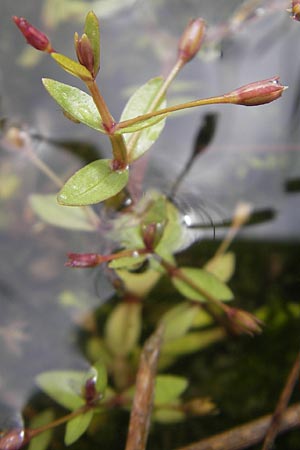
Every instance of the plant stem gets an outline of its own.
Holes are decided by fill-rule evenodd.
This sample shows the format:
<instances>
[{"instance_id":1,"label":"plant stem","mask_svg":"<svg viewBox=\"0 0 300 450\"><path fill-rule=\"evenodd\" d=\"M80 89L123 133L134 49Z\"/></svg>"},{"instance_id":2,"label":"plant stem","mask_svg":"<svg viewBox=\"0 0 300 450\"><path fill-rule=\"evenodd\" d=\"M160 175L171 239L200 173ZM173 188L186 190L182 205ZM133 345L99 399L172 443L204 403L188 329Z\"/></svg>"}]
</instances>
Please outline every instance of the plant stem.
<instances>
[{"instance_id":1,"label":"plant stem","mask_svg":"<svg viewBox=\"0 0 300 450\"><path fill-rule=\"evenodd\" d=\"M30 429L26 431L27 435L27 439L30 440L40 434L48 430L56 427L63 424L76 417L82 414L83 414L91 409L91 405L83 405L83 406L74 411L47 424L41 426L35 429Z\"/></svg>"},{"instance_id":2,"label":"plant stem","mask_svg":"<svg viewBox=\"0 0 300 450\"><path fill-rule=\"evenodd\" d=\"M177 450L242 450L253 446L261 441L264 437L272 418L271 413L255 420L231 429L224 432L194 443L188 445L183 447L177 448ZM279 429L279 433L282 433L294 428L299 428L300 407L300 403L297 403L286 410L283 415Z\"/></svg>"},{"instance_id":3,"label":"plant stem","mask_svg":"<svg viewBox=\"0 0 300 450\"><path fill-rule=\"evenodd\" d=\"M185 109L202 106L214 104L218 104L231 103L232 101L231 96L222 95L222 96L206 98L175 105L157 111L153 111L136 117L125 121L120 122L115 126L114 130L116 131L147 120L151 118L161 116L168 115L171 113Z\"/></svg>"},{"instance_id":4,"label":"plant stem","mask_svg":"<svg viewBox=\"0 0 300 450\"><path fill-rule=\"evenodd\" d=\"M164 328L162 324L160 324L153 334L148 339L144 345L140 358L139 366L136 379L135 389L135 393L132 406L125 450L145 450L147 442L150 426L154 395L155 381L159 357L163 339Z\"/></svg>"},{"instance_id":5,"label":"plant stem","mask_svg":"<svg viewBox=\"0 0 300 450\"><path fill-rule=\"evenodd\" d=\"M111 142L114 159L119 163L116 166L116 170L124 169L127 165L127 150L125 142L123 136L119 134L117 135L114 134L115 122L101 93L98 86L94 80L92 81L87 81L86 84L93 98L95 104L98 110L102 120L103 125L106 130L108 135Z\"/></svg>"}]
</instances>

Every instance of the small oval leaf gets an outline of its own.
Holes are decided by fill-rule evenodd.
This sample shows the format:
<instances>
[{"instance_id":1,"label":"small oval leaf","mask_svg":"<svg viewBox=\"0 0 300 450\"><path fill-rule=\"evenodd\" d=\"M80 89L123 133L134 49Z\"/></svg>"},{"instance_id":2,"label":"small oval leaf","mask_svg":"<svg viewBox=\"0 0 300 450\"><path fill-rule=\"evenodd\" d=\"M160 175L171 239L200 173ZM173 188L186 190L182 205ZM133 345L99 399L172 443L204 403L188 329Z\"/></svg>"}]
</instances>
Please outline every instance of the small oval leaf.
<instances>
[{"instance_id":1,"label":"small oval leaf","mask_svg":"<svg viewBox=\"0 0 300 450\"><path fill-rule=\"evenodd\" d=\"M87 68L81 64L71 59L64 55L57 53L52 52L54 53L51 53L51 57L67 72L74 76L78 77L84 81L92 81L93 78L91 74Z\"/></svg>"},{"instance_id":2,"label":"small oval leaf","mask_svg":"<svg viewBox=\"0 0 300 450\"><path fill-rule=\"evenodd\" d=\"M115 195L125 187L128 181L128 168L118 171L114 171L111 166L111 160L97 160L87 165L75 173L65 184L57 196L59 204L70 206L79 206L95 204L107 199Z\"/></svg>"},{"instance_id":3,"label":"small oval leaf","mask_svg":"<svg viewBox=\"0 0 300 450\"><path fill-rule=\"evenodd\" d=\"M67 207L58 205L56 195L46 195L32 194L29 198L30 205L33 210L42 220L51 225L67 229L86 231L95 231L95 226L90 223L88 215L82 208Z\"/></svg>"},{"instance_id":4,"label":"small oval leaf","mask_svg":"<svg viewBox=\"0 0 300 450\"><path fill-rule=\"evenodd\" d=\"M155 396L154 403L157 407L157 405L166 405L176 400L184 391L188 385L188 380L183 377L171 375L157 375L155 382Z\"/></svg>"},{"instance_id":5,"label":"small oval leaf","mask_svg":"<svg viewBox=\"0 0 300 450\"><path fill-rule=\"evenodd\" d=\"M199 286L199 289L205 291L212 296L221 301L228 301L233 299L233 294L229 287L220 281L217 277L210 273L202 269L185 267L184 268L180 268L180 270L184 275L190 279L193 284ZM194 288L190 286L187 282L179 278L180 277L173 276L172 281L176 289L184 296L191 300L203 302L207 302L207 298Z\"/></svg>"},{"instance_id":6,"label":"small oval leaf","mask_svg":"<svg viewBox=\"0 0 300 450\"><path fill-rule=\"evenodd\" d=\"M124 134L125 141L128 145L128 150L130 157L130 161L134 161L143 155L151 146L159 136L163 129L165 124L165 116L161 116L152 118L139 122L134 125L124 128L119 131L122 133L130 133L141 130L137 140L131 141L131 134ZM161 87L165 80L161 77L157 77L150 80L135 92L128 101L122 113L120 121L124 121L144 114L148 112ZM154 110L156 110L166 107L166 100L164 95L163 98Z\"/></svg>"},{"instance_id":7,"label":"small oval leaf","mask_svg":"<svg viewBox=\"0 0 300 450\"><path fill-rule=\"evenodd\" d=\"M125 356L131 352L137 344L139 339L142 325L141 312L141 304L135 303L121 303L115 307L108 319L105 330L105 340L108 347L114 355Z\"/></svg>"},{"instance_id":8,"label":"small oval leaf","mask_svg":"<svg viewBox=\"0 0 300 450\"><path fill-rule=\"evenodd\" d=\"M75 120L101 132L106 133L102 125L102 120L91 96L77 88L51 79L44 78L42 81L44 86L53 99L57 102L64 112Z\"/></svg>"},{"instance_id":9,"label":"small oval leaf","mask_svg":"<svg viewBox=\"0 0 300 450\"><path fill-rule=\"evenodd\" d=\"M55 401L67 409L74 410L84 405L85 401L81 396L82 385L85 377L85 372L75 371L49 371L41 374L36 377L36 381L39 387Z\"/></svg>"},{"instance_id":10,"label":"small oval leaf","mask_svg":"<svg viewBox=\"0 0 300 450\"><path fill-rule=\"evenodd\" d=\"M213 274L220 280L226 283L233 276L235 269L235 256L233 252L228 252L221 255L208 261L204 267L207 271Z\"/></svg>"},{"instance_id":11,"label":"small oval leaf","mask_svg":"<svg viewBox=\"0 0 300 450\"><path fill-rule=\"evenodd\" d=\"M67 422L65 436L64 441L66 446L70 445L80 438L85 432L90 424L94 414L94 411L90 410L85 413L81 414L73 419Z\"/></svg>"},{"instance_id":12,"label":"small oval leaf","mask_svg":"<svg viewBox=\"0 0 300 450\"><path fill-rule=\"evenodd\" d=\"M200 309L198 305L192 305L186 302L183 302L170 309L162 318L162 321L164 325L164 342L178 338L186 334L186 333L192 325L195 317Z\"/></svg>"}]
</instances>

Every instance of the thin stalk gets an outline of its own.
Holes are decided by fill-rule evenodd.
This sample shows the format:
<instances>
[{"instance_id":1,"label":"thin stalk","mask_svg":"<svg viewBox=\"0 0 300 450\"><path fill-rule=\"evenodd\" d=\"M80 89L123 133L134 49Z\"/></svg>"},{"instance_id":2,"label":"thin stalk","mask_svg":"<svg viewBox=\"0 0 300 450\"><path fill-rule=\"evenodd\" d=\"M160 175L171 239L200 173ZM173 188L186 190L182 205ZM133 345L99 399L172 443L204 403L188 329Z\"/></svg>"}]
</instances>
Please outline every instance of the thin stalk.
<instances>
[{"instance_id":1,"label":"thin stalk","mask_svg":"<svg viewBox=\"0 0 300 450\"><path fill-rule=\"evenodd\" d=\"M160 110L147 113L125 121L120 122L115 126L114 131L122 129L136 124L147 120L151 118L165 115L169 115L171 113L185 109L214 104L232 103L232 96L221 95L223 96L212 97L188 102L179 104L164 108Z\"/></svg>"},{"instance_id":2,"label":"thin stalk","mask_svg":"<svg viewBox=\"0 0 300 450\"><path fill-rule=\"evenodd\" d=\"M157 94L150 105L148 111L149 113L155 110L161 102L163 97L166 93L170 85L173 81L179 72L185 64L181 59L178 59L170 71L168 75ZM132 153L142 131L138 131L133 133L130 138L127 145L128 159L130 162Z\"/></svg>"},{"instance_id":3,"label":"thin stalk","mask_svg":"<svg viewBox=\"0 0 300 450\"><path fill-rule=\"evenodd\" d=\"M102 120L103 125L107 132L111 142L114 159L119 163L114 167L118 170L124 168L127 164L127 150L125 142L123 136L114 134L115 122L101 93L98 86L94 80L92 81L87 81L86 84L93 98L95 104L98 110Z\"/></svg>"},{"instance_id":4,"label":"thin stalk","mask_svg":"<svg viewBox=\"0 0 300 450\"><path fill-rule=\"evenodd\" d=\"M90 405L83 405L83 406L72 412L49 423L39 427L35 429L31 429L27 430L27 439L30 440L40 434L48 430L56 427L63 424L80 415L88 411L92 408Z\"/></svg>"}]
</instances>

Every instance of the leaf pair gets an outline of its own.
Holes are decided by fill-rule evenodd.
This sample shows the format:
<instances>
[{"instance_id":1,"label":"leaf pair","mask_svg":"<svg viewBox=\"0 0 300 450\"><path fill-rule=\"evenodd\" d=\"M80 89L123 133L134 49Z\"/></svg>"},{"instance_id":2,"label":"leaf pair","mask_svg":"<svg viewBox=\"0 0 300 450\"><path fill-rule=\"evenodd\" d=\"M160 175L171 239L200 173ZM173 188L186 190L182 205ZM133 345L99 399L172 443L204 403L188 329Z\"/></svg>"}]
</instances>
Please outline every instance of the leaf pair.
<instances>
[{"instance_id":1,"label":"leaf pair","mask_svg":"<svg viewBox=\"0 0 300 450\"><path fill-rule=\"evenodd\" d=\"M54 400L65 408L75 412L74 416L67 421L65 436L65 444L69 445L76 441L87 429L96 411L97 402L93 407L88 403L88 389L90 389L90 383L93 386L95 398L100 400L103 396L107 385L107 377L106 370L102 362L98 361L88 372L78 371L53 371L45 372L37 376L36 381L40 388Z\"/></svg>"},{"instance_id":2,"label":"leaf pair","mask_svg":"<svg viewBox=\"0 0 300 450\"><path fill-rule=\"evenodd\" d=\"M59 204L73 206L95 204L115 195L125 187L128 181L128 168L118 171L114 170L111 160L98 160L81 169L68 180L58 195ZM100 115L92 97L79 89L51 79L43 79L43 83L48 92L61 107L65 114L73 120L84 124L102 133L106 133ZM160 117L155 117L131 126L118 130L116 134L139 132L132 135L125 135L124 139L128 148L129 163L139 158L148 150L158 137L164 126L164 119ZM159 77L151 80L135 92L126 105L121 117L123 121L147 112L163 83L163 79ZM164 97L158 106L165 106Z\"/></svg>"}]
</instances>

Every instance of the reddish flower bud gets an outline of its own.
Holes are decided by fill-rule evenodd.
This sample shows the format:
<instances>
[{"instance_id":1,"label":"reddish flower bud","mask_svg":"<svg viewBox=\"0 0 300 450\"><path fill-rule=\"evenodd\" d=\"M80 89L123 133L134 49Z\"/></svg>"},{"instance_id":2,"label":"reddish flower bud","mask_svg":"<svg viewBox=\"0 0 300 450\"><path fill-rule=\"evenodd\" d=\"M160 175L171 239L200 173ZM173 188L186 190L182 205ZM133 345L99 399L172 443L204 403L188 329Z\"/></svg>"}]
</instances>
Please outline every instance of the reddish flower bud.
<instances>
[{"instance_id":1,"label":"reddish flower bud","mask_svg":"<svg viewBox=\"0 0 300 450\"><path fill-rule=\"evenodd\" d=\"M252 335L261 333L261 328L263 324L259 319L252 314L246 311L240 309L229 307L226 312L232 328L232 331L237 334L242 334L244 333Z\"/></svg>"},{"instance_id":2,"label":"reddish flower bud","mask_svg":"<svg viewBox=\"0 0 300 450\"><path fill-rule=\"evenodd\" d=\"M293 0L292 3L291 11L292 13L292 18L297 21L300 21L300 0Z\"/></svg>"},{"instance_id":3,"label":"reddish flower bud","mask_svg":"<svg viewBox=\"0 0 300 450\"><path fill-rule=\"evenodd\" d=\"M13 16L13 20L25 38L27 43L38 50L45 52L50 53L54 52L51 43L46 35L39 30L33 26L25 19L21 17Z\"/></svg>"},{"instance_id":4,"label":"reddish flower bud","mask_svg":"<svg viewBox=\"0 0 300 450\"><path fill-rule=\"evenodd\" d=\"M86 382L84 386L84 396L85 400L88 405L92 404L99 396L96 389L96 379L94 378L89 378Z\"/></svg>"},{"instance_id":5,"label":"reddish flower bud","mask_svg":"<svg viewBox=\"0 0 300 450\"><path fill-rule=\"evenodd\" d=\"M145 247L147 251L152 252L153 252L155 248L158 244L162 237L165 228L163 223L149 223L147 224L142 224L141 228L142 236Z\"/></svg>"},{"instance_id":6,"label":"reddish flower bud","mask_svg":"<svg viewBox=\"0 0 300 450\"><path fill-rule=\"evenodd\" d=\"M87 268L94 267L102 263L102 256L95 253L69 253L68 256L69 260L65 263L65 266L76 268Z\"/></svg>"},{"instance_id":7,"label":"reddish flower bud","mask_svg":"<svg viewBox=\"0 0 300 450\"><path fill-rule=\"evenodd\" d=\"M229 93L224 95L224 98L227 99L228 103L237 104L247 106L255 106L265 104L273 101L281 97L282 93L287 87L280 84L278 76L267 79L251 83L241 87Z\"/></svg>"},{"instance_id":8,"label":"reddish flower bud","mask_svg":"<svg viewBox=\"0 0 300 450\"><path fill-rule=\"evenodd\" d=\"M0 449L3 450L19 450L25 443L26 445L25 438L25 433L24 429L13 429L1 436L0 441Z\"/></svg>"},{"instance_id":9,"label":"reddish flower bud","mask_svg":"<svg viewBox=\"0 0 300 450\"><path fill-rule=\"evenodd\" d=\"M74 41L75 49L77 56L78 60L81 64L87 68L94 78L97 74L94 73L94 56L92 46L88 37L84 32L80 39L78 33L75 33L74 37Z\"/></svg>"},{"instance_id":10,"label":"reddish flower bud","mask_svg":"<svg viewBox=\"0 0 300 450\"><path fill-rule=\"evenodd\" d=\"M205 32L206 26L205 22L202 18L198 18L190 21L188 25L182 35L179 42L178 49L178 58L186 63L192 59L197 54L201 47L203 40Z\"/></svg>"}]
</instances>

